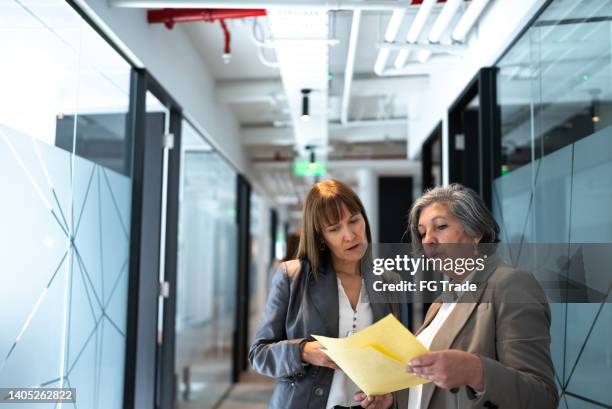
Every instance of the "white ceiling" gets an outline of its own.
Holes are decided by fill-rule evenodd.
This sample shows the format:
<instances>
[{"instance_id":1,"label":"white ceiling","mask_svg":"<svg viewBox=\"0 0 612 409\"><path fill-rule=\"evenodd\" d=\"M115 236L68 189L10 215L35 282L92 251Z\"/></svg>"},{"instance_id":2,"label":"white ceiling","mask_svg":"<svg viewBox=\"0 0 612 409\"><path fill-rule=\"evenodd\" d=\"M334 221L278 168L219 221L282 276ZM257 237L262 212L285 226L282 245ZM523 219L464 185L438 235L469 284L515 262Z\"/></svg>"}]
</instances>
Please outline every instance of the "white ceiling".
<instances>
[{"instance_id":1,"label":"white ceiling","mask_svg":"<svg viewBox=\"0 0 612 409\"><path fill-rule=\"evenodd\" d=\"M383 164L381 172L391 172L383 163L393 163L406 157L408 121L419 116L419 101L431 82L428 72L460 63L460 58L440 58L436 54L425 64L418 63L413 56L407 63L417 67L412 75L382 77L375 75L373 69L392 14L392 10L372 11L363 10L358 33L347 125L340 124L344 77L353 15L353 11L327 11L327 38L335 43L328 46L328 62L321 75L330 74L327 83L315 87L294 85L290 89L288 84L306 80L288 79L300 67L294 66L287 70L287 65L294 63L281 55L281 69L271 68L261 62L253 36L255 20L251 18L240 20L226 20L231 36L232 59L227 65L222 60L224 37L219 23L190 23L184 25L191 40L217 82L217 96L219 101L229 105L241 127L243 144L253 162L258 178L270 196L281 202L290 203L289 197L299 197L313 180L292 176L292 158L299 154L305 159L304 153L294 151L300 138L308 138L322 133L304 128L297 113L301 105L301 98L296 94L300 88L327 89L321 103L317 105L316 97L311 98L311 111L318 112L325 120L329 140L326 151L318 151L318 157L328 155L328 176L340 177L351 183L357 183L356 170L364 167L366 161L372 168L374 161ZM420 6L408 6L396 37L396 41L403 42ZM283 37L321 36L304 31L299 19L282 29ZM426 44L428 33L445 4L435 4L418 41ZM264 33L280 32L274 26L280 12L274 9L274 18L259 17L257 21ZM463 2L440 42L450 45L450 32L470 3ZM302 12L304 24L321 10L303 8L286 12L292 16ZM309 45L296 43L294 47L299 50L293 59L299 58ZM275 61L278 57L272 48L265 52L266 60ZM392 69L398 51L391 52L386 65ZM419 167L415 163L402 171L415 173ZM311 67L304 72L312 73L315 68ZM281 166L270 169L271 164ZM291 24L295 26L293 34Z\"/></svg>"}]
</instances>

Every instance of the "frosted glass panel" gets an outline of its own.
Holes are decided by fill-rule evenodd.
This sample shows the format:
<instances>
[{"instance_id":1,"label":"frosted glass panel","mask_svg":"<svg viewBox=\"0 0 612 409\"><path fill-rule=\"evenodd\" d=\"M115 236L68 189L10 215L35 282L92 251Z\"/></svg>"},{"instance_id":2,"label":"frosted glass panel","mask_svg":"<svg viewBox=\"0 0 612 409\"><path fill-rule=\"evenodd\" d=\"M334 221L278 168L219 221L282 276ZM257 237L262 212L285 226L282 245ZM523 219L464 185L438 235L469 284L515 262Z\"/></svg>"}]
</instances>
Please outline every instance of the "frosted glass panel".
<instances>
[{"instance_id":1,"label":"frosted glass panel","mask_svg":"<svg viewBox=\"0 0 612 409\"><path fill-rule=\"evenodd\" d=\"M3 56L0 66L0 194L0 257L2 261L0 296L0 387L72 387L77 389L77 403L62 405L71 408L122 409L127 305L129 238L131 211L131 145L126 125L129 102L130 65L66 2L61 0L10 0L0 2L0 46ZM56 408L55 404L24 404L19 407Z\"/></svg>"},{"instance_id":2,"label":"frosted glass panel","mask_svg":"<svg viewBox=\"0 0 612 409\"><path fill-rule=\"evenodd\" d=\"M129 214L131 183L129 179L78 157L74 158L75 173L87 176L87 183L75 183L70 190L70 154L3 127L0 131L0 162L2 166L0 185L6 198L0 205L0 222L5 233L0 236L0 245L5 272L13 278L0 287L0 297L8 308L1 308L0 315L3 329L0 333L0 346L3 356L0 377L0 386L39 386L57 379L79 388L79 399L86 399L88 387L100 386L102 368L118 367L112 378L123 378L127 276L127 261L129 241L124 219ZM122 397L123 386L121 382L113 393ZM73 206L61 206L72 199ZM87 362L93 353L94 362ZM69 237L74 237L72 246Z\"/></svg>"},{"instance_id":3,"label":"frosted glass panel","mask_svg":"<svg viewBox=\"0 0 612 409\"><path fill-rule=\"evenodd\" d=\"M576 143L574 150L573 208L571 222L573 242L596 243L612 242L612 214L610 210L612 202L612 126Z\"/></svg>"},{"instance_id":4,"label":"frosted glass panel","mask_svg":"<svg viewBox=\"0 0 612 409\"><path fill-rule=\"evenodd\" d=\"M532 205L533 211L533 228L535 233L532 242L545 243L560 243L567 242L569 235L569 219L571 202L572 144L554 152L540 159Z\"/></svg>"},{"instance_id":5,"label":"frosted glass panel","mask_svg":"<svg viewBox=\"0 0 612 409\"><path fill-rule=\"evenodd\" d=\"M506 176L499 178L494 181L493 192L493 210L498 222L501 222L503 241L509 243L520 243L530 237L525 237L527 233L530 229L526 228L527 218L528 214L531 210L532 195L531 194L537 168L537 162L533 164L525 165Z\"/></svg>"},{"instance_id":6,"label":"frosted glass panel","mask_svg":"<svg viewBox=\"0 0 612 409\"><path fill-rule=\"evenodd\" d=\"M121 407L126 324L128 235L131 180L79 157L73 157L75 173L84 176L85 183L75 183L70 190L70 171L71 155L66 151L44 144L3 126L0 132L0 189L2 196L11 199L0 202L0 222L6 234L0 235L1 258L8 278L0 288L0 297L8 308L0 308L2 362L0 368L0 387L69 386L78 388L79 400L101 402L102 397L115 399L115 408ZM103 383L103 372L107 372L108 383ZM43 176L35 170L43 169Z\"/></svg>"},{"instance_id":7,"label":"frosted glass panel","mask_svg":"<svg viewBox=\"0 0 612 409\"><path fill-rule=\"evenodd\" d=\"M569 381L567 388L568 391L587 397L612 407L612 395L610 391L612 384L612 344L610 340L612 333L612 296L607 302L601 305L589 304L597 308L597 320L591 324L589 335L582 340L580 354L573 356L578 359L572 365L573 372L569 372L567 381ZM578 308L584 307L577 304Z\"/></svg>"}]
</instances>

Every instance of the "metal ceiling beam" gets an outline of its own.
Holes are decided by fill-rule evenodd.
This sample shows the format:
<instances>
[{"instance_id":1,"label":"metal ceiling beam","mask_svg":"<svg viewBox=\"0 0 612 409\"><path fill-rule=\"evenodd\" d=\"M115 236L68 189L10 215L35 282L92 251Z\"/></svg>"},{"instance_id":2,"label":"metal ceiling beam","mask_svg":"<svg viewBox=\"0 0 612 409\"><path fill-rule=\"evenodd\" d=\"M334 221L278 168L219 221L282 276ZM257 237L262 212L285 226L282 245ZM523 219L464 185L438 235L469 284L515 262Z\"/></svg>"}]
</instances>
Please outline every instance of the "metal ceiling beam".
<instances>
[{"instance_id":1,"label":"metal ceiling beam","mask_svg":"<svg viewBox=\"0 0 612 409\"><path fill-rule=\"evenodd\" d=\"M369 169L376 173L383 172L387 175L408 174L418 176L421 172L421 165L420 161L404 159L400 160L329 160L326 164L328 172L344 170ZM253 169L259 172L274 171L287 171L287 162L259 162L253 164Z\"/></svg>"},{"instance_id":2,"label":"metal ceiling beam","mask_svg":"<svg viewBox=\"0 0 612 409\"><path fill-rule=\"evenodd\" d=\"M407 126L405 120L394 120L386 121L382 121L359 121L362 122L361 126L350 127L352 126L344 127L332 124L330 127L330 140L340 140L348 142L365 142L390 140L405 141L407 134ZM244 146L268 146L272 145L277 146L292 146L295 142L293 128L257 127L241 128L241 141Z\"/></svg>"},{"instance_id":3,"label":"metal ceiling beam","mask_svg":"<svg viewBox=\"0 0 612 409\"><path fill-rule=\"evenodd\" d=\"M250 80L228 81L217 81L216 90L219 101L230 104L251 103L260 102L273 104L286 101L286 97L282 82L278 80ZM429 79L426 70L422 69L420 74L416 74L412 76L403 78L370 77L366 78L353 77L350 94L353 98L391 94L395 93L404 95L426 91L429 84ZM331 94L330 99L335 97Z\"/></svg>"},{"instance_id":4,"label":"metal ceiling beam","mask_svg":"<svg viewBox=\"0 0 612 409\"><path fill-rule=\"evenodd\" d=\"M463 55L468 51L468 46L463 44L454 44L450 45L442 44L428 44L393 42L380 42L376 44L378 48L386 48L392 50L409 50L416 51L425 50L430 51L433 53L439 53Z\"/></svg>"},{"instance_id":5,"label":"metal ceiling beam","mask_svg":"<svg viewBox=\"0 0 612 409\"><path fill-rule=\"evenodd\" d=\"M286 97L281 80L249 80L247 81L225 81L216 83L216 89L217 97L220 102L231 104L232 103L246 103L267 102L273 105L280 101L285 101Z\"/></svg>"}]
</instances>

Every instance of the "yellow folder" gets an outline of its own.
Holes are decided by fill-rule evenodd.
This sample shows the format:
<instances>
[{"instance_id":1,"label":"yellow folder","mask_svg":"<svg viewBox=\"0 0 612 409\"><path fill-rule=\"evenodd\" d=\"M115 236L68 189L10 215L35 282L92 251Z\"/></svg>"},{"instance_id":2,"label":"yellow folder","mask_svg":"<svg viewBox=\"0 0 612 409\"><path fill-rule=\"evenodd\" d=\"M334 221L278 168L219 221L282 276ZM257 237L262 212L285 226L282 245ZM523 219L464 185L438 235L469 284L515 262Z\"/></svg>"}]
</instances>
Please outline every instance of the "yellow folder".
<instances>
[{"instance_id":1,"label":"yellow folder","mask_svg":"<svg viewBox=\"0 0 612 409\"><path fill-rule=\"evenodd\" d=\"M384 394L430 382L404 370L411 359L428 352L427 348L420 343L413 334L400 323L393 315L390 314L374 324L346 338L335 338L313 335L315 339L324 345L326 354L332 359L359 388L369 396Z\"/></svg>"}]
</instances>

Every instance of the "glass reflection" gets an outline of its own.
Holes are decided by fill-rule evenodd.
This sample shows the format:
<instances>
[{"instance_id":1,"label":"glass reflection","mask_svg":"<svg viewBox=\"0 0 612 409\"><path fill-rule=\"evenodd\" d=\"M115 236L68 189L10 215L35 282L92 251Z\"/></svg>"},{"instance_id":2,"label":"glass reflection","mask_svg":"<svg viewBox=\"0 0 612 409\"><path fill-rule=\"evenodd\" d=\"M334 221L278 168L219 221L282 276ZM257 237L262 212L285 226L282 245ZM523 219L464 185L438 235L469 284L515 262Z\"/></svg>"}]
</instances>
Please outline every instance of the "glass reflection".
<instances>
[{"instance_id":1,"label":"glass reflection","mask_svg":"<svg viewBox=\"0 0 612 409\"><path fill-rule=\"evenodd\" d=\"M611 23L608 17L612 11L612 5L610 1L568 3L556 0L542 14L528 31L502 59L499 63L498 98L501 114L502 140L502 175L557 150L612 124L612 46Z\"/></svg>"},{"instance_id":2,"label":"glass reflection","mask_svg":"<svg viewBox=\"0 0 612 409\"><path fill-rule=\"evenodd\" d=\"M202 138L188 122L183 121L181 193L179 240L179 258L177 286L176 339L176 369L179 382L178 408L212 408L231 384L233 324L235 320L236 256L237 248L236 199L236 173Z\"/></svg>"},{"instance_id":3,"label":"glass reflection","mask_svg":"<svg viewBox=\"0 0 612 409\"><path fill-rule=\"evenodd\" d=\"M498 89L498 102L501 114L502 175L494 181L493 211L504 232L503 242L612 243L612 219L608 210L612 191L612 45L612 1L584 1L572 2L554 0L527 31L499 62ZM570 393L558 407L607 407L612 403L607 386L611 385L612 363L612 345L609 341L612 330L610 307L610 274L586 276L593 286L608 294L608 301L600 304L580 304L566 298L565 303L552 304L551 342L557 381L561 391ZM597 263L590 254L583 258L585 264Z\"/></svg>"}]
</instances>

